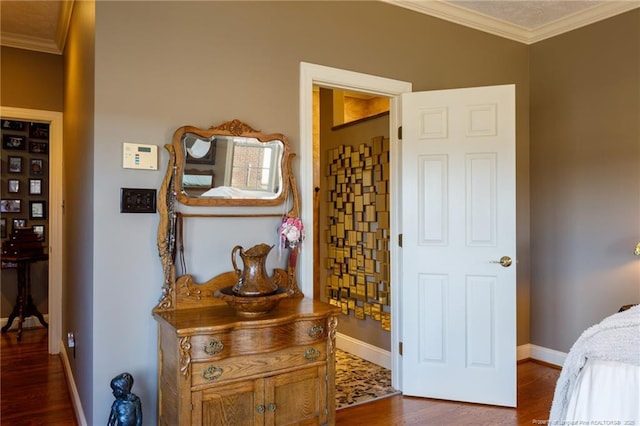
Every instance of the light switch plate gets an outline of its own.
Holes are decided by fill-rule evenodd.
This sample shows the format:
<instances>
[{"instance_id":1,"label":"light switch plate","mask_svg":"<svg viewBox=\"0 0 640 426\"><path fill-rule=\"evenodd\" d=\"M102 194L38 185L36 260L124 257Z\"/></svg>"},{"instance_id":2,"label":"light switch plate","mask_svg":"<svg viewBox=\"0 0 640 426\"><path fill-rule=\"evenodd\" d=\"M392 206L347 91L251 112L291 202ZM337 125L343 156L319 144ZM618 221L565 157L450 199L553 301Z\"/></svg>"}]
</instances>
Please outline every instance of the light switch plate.
<instances>
[{"instance_id":1,"label":"light switch plate","mask_svg":"<svg viewBox=\"0 0 640 426\"><path fill-rule=\"evenodd\" d=\"M156 189L121 188L121 213L156 213Z\"/></svg>"}]
</instances>

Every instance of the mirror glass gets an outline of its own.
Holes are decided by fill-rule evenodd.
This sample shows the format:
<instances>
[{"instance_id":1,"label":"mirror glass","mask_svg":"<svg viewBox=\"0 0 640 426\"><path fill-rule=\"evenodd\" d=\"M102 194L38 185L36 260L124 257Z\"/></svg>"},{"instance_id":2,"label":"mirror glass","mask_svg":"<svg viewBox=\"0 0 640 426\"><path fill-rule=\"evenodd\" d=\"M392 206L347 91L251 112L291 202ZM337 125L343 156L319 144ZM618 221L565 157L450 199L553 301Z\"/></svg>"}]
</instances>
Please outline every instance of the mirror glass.
<instances>
[{"instance_id":1,"label":"mirror glass","mask_svg":"<svg viewBox=\"0 0 640 426\"><path fill-rule=\"evenodd\" d=\"M254 138L227 136L213 136L207 139L201 138L192 133L186 133L183 138L183 148L186 154L186 166L183 178L183 190L189 197L208 197L254 199L270 199L277 198L282 190L282 174L279 166L281 162L284 149L282 141L261 142ZM199 166L189 167L192 164L203 164Z\"/></svg>"},{"instance_id":2,"label":"mirror glass","mask_svg":"<svg viewBox=\"0 0 640 426\"><path fill-rule=\"evenodd\" d=\"M226 130L215 128L204 130L191 127L183 127L174 134L174 147L176 151L176 191L178 200L189 205L225 205L278 204L284 199L288 181L286 156L289 152L283 135L264 135L249 128L250 132L237 132L233 134Z\"/></svg>"}]
</instances>

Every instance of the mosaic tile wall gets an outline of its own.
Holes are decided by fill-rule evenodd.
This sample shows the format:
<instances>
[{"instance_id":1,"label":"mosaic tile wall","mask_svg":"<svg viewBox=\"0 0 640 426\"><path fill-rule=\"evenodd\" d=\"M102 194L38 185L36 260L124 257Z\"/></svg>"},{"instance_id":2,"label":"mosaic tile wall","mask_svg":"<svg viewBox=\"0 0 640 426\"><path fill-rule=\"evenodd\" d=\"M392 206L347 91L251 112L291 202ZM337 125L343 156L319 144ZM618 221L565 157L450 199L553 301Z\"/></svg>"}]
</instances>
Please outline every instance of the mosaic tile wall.
<instances>
[{"instance_id":1,"label":"mosaic tile wall","mask_svg":"<svg viewBox=\"0 0 640 426\"><path fill-rule=\"evenodd\" d=\"M375 137L370 143L357 146L342 145L329 151L327 171L328 203L327 209L329 220L326 238L328 245L328 255L326 259L328 273L325 289L329 303L340 307L345 315L355 314L355 318L364 320L367 316L381 323L383 329L390 330L390 279L389 266L390 262L389 243L389 138Z\"/></svg>"}]
</instances>

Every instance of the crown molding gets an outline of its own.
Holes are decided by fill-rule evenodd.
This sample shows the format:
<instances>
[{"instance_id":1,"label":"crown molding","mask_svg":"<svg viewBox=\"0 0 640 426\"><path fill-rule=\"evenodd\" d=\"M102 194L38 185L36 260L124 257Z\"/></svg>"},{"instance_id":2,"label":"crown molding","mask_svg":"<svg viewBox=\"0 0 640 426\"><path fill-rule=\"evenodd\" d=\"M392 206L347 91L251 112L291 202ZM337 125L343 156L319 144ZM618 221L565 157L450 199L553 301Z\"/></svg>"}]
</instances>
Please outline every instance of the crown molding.
<instances>
[{"instance_id":1,"label":"crown molding","mask_svg":"<svg viewBox=\"0 0 640 426\"><path fill-rule=\"evenodd\" d=\"M61 3L60 11L55 39L57 46L61 55L63 53L70 24L71 20L71 17L75 0L68 0Z\"/></svg>"},{"instance_id":2,"label":"crown molding","mask_svg":"<svg viewBox=\"0 0 640 426\"><path fill-rule=\"evenodd\" d=\"M7 33L3 33L0 45L4 46L35 51L54 54L61 54L61 50L56 43L49 39L26 36L22 34Z\"/></svg>"},{"instance_id":3,"label":"crown molding","mask_svg":"<svg viewBox=\"0 0 640 426\"><path fill-rule=\"evenodd\" d=\"M425 1L421 0L379 0L386 3L401 7L448 21L512 40L526 44L531 44L590 24L640 7L640 0L613 1L597 4L592 7L533 29L528 28L461 7L455 4L440 0Z\"/></svg>"}]
</instances>

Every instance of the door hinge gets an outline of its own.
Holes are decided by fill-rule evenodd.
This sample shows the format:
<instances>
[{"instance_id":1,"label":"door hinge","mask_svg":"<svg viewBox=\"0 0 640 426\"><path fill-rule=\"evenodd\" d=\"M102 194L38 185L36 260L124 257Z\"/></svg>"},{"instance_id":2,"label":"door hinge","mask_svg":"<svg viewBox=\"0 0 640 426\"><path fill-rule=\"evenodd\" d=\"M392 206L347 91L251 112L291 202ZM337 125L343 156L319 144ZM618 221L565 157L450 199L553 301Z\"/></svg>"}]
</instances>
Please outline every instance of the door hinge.
<instances>
[{"instance_id":1,"label":"door hinge","mask_svg":"<svg viewBox=\"0 0 640 426\"><path fill-rule=\"evenodd\" d=\"M398 136L397 136L399 140L402 140L402 126L399 126L398 129Z\"/></svg>"},{"instance_id":2,"label":"door hinge","mask_svg":"<svg viewBox=\"0 0 640 426\"><path fill-rule=\"evenodd\" d=\"M192 402L190 405L190 410L193 411L194 410L194 406Z\"/></svg>"},{"instance_id":3,"label":"door hinge","mask_svg":"<svg viewBox=\"0 0 640 426\"><path fill-rule=\"evenodd\" d=\"M403 343L401 342L399 342L399 355L401 355L402 357L403 353Z\"/></svg>"},{"instance_id":4,"label":"door hinge","mask_svg":"<svg viewBox=\"0 0 640 426\"><path fill-rule=\"evenodd\" d=\"M398 237L398 243L399 247L403 248L403 234L399 234Z\"/></svg>"}]
</instances>

